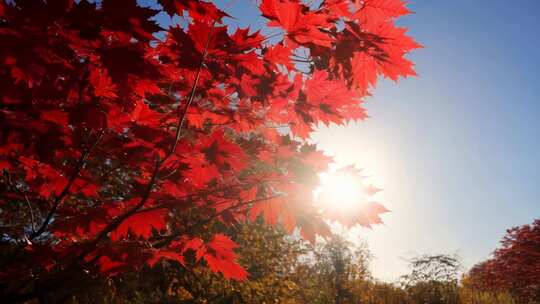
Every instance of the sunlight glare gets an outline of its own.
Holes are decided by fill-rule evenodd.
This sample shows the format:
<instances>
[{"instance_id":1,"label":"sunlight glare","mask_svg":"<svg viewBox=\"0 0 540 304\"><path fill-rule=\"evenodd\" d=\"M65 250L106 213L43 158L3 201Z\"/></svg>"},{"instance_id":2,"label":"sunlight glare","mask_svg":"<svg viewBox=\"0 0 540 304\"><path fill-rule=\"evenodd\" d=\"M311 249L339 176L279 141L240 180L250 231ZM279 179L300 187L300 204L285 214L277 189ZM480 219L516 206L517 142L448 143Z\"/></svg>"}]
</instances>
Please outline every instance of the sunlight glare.
<instances>
[{"instance_id":1,"label":"sunlight glare","mask_svg":"<svg viewBox=\"0 0 540 304\"><path fill-rule=\"evenodd\" d=\"M351 211L359 207L366 202L366 195L362 181L360 177L345 173L337 172L325 173L321 175L321 186L315 191L315 199L320 204L323 209L331 209L338 208L342 211Z\"/></svg>"}]
</instances>

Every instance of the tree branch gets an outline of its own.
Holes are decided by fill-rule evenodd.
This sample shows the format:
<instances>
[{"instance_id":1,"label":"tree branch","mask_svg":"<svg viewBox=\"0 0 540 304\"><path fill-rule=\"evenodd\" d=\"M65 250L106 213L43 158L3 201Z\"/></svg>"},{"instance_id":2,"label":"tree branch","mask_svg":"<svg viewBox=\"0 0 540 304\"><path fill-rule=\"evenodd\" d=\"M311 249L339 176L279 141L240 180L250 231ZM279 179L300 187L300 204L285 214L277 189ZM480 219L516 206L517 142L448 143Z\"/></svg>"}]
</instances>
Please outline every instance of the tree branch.
<instances>
[{"instance_id":1,"label":"tree branch","mask_svg":"<svg viewBox=\"0 0 540 304\"><path fill-rule=\"evenodd\" d=\"M93 246L99 242L102 239L110 232L116 229L121 223L134 214L144 205L149 198L157 179L157 176L161 162L158 160L156 160L155 168L150 181L144 194L139 203L121 215L117 217L102 230L96 236L88 245L86 250L83 250L79 257L84 257L93 250Z\"/></svg>"},{"instance_id":2,"label":"tree branch","mask_svg":"<svg viewBox=\"0 0 540 304\"><path fill-rule=\"evenodd\" d=\"M11 176L9 172L7 172L7 176L8 184L20 194L24 197L26 204L30 214L31 223L31 227L32 233L35 233L35 219L32 206L30 201L27 195L20 189L15 185L11 179Z\"/></svg>"},{"instance_id":3,"label":"tree branch","mask_svg":"<svg viewBox=\"0 0 540 304\"><path fill-rule=\"evenodd\" d=\"M196 197L214 193L221 191L233 189L237 187L242 187L247 188L255 186L261 184L261 181L245 184L230 185L216 188L210 190L200 191L189 194L175 198L178 200L182 200ZM169 203L161 203L163 204L158 204L150 207L139 210L137 213L141 213L159 209L169 208L172 205Z\"/></svg>"},{"instance_id":4,"label":"tree branch","mask_svg":"<svg viewBox=\"0 0 540 304\"><path fill-rule=\"evenodd\" d=\"M192 86L190 95L185 108L182 114L179 118L178 125L175 136L175 140L173 145L168 154L161 160L156 160L154 171L146 191L140 201L135 206L116 218L103 229L96 236L78 256L79 258L83 258L92 251L94 246L110 232L114 231L121 223L141 209L149 198L152 191L159 178L157 177L161 166L175 151L179 141L182 127L186 117L189 108L194 99L200 77L208 51L208 49L216 22L214 22L208 36L201 60L196 75L195 80Z\"/></svg>"},{"instance_id":5,"label":"tree branch","mask_svg":"<svg viewBox=\"0 0 540 304\"><path fill-rule=\"evenodd\" d=\"M183 112L179 119L177 128L175 136L175 141L171 150L161 162L165 162L172 154L174 154L180 138L181 134L182 127L186 118L189 109L194 99L196 92L201 73L205 63L205 60L208 54L208 50L210 42L212 37L216 22L214 21L210 30L201 59L190 94L190 95Z\"/></svg>"},{"instance_id":6,"label":"tree branch","mask_svg":"<svg viewBox=\"0 0 540 304\"><path fill-rule=\"evenodd\" d=\"M153 248L160 248L165 246L169 244L170 242L183 235L192 232L196 228L204 225L209 223L216 218L224 214L224 213L235 209L241 207L251 204L281 196L282 195L274 195L269 197L256 199L248 201L242 202L224 209L216 213L204 220L200 221L188 226L182 230L163 237L164 238L153 244Z\"/></svg>"},{"instance_id":7,"label":"tree branch","mask_svg":"<svg viewBox=\"0 0 540 304\"><path fill-rule=\"evenodd\" d=\"M81 169L83 168L90 153L97 145L103 136L104 130L102 130L100 134L94 143L82 153L78 161L74 172L69 179L66 185L61 192L56 198L51 209L50 210L42 224L38 230L31 234L29 239L32 240L41 235L46 229L57 209L62 202L64 198L68 193L72 185L75 181L79 174Z\"/></svg>"}]
</instances>

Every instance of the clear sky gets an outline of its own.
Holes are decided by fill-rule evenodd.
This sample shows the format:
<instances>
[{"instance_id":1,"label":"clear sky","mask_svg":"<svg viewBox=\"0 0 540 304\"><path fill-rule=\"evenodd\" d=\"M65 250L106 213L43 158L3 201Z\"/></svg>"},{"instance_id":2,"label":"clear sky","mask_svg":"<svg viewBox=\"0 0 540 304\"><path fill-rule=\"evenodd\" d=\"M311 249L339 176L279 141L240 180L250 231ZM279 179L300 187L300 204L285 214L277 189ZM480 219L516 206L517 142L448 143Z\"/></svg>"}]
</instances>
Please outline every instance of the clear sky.
<instances>
[{"instance_id":1,"label":"clear sky","mask_svg":"<svg viewBox=\"0 0 540 304\"><path fill-rule=\"evenodd\" d=\"M391 280L407 271L404 259L420 253L459 253L467 268L488 256L509 227L528 223L540 216L540 42L540 1L519 1L457 0L449 1L415 0L408 6L416 13L400 19L399 25L410 27L410 34L426 47L410 55L420 76L395 83L384 81L374 92L367 105L371 118L360 124L322 129L313 138L340 162L357 164L367 169L375 183L385 190L377 195L393 212L383 217L386 225L359 233L366 237L377 259L373 262L373 272L379 278Z\"/></svg>"},{"instance_id":2,"label":"clear sky","mask_svg":"<svg viewBox=\"0 0 540 304\"><path fill-rule=\"evenodd\" d=\"M414 51L409 57L415 62L419 77L402 80L397 84L384 80L367 101L367 108L371 117L364 122L343 127L321 128L311 137L340 163L345 165L353 163L366 170L374 184L385 189L376 196L393 212L384 216L385 225L369 230L363 229L357 233L367 240L375 256L372 269L376 277L391 281L407 271L405 259L421 253L459 253L467 268L488 256L509 227L528 223L540 216L540 51L540 0L507 1L499 0L455 0L449 1L411 0L408 7L416 13L402 18L398 23L410 29L410 34L426 48ZM255 28L263 26L253 0L236 0L227 11L236 18L231 23L245 26L257 21Z\"/></svg>"}]
</instances>

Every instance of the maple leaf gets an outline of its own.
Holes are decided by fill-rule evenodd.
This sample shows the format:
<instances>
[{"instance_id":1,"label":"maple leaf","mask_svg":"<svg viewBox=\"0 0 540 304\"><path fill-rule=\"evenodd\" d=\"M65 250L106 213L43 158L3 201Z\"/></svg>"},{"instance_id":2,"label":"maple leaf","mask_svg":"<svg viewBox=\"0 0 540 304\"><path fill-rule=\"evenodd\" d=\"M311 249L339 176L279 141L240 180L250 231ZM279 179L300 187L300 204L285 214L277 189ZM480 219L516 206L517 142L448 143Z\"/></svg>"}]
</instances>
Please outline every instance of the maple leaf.
<instances>
[{"instance_id":1,"label":"maple leaf","mask_svg":"<svg viewBox=\"0 0 540 304\"><path fill-rule=\"evenodd\" d=\"M351 64L353 73L353 80L355 84L362 93L365 94L367 93L369 88L375 86L377 82L378 70L378 66L377 62L373 57L368 54L364 52L354 52L353 56L351 60Z\"/></svg>"},{"instance_id":2,"label":"maple leaf","mask_svg":"<svg viewBox=\"0 0 540 304\"><path fill-rule=\"evenodd\" d=\"M252 77L247 74L243 74L240 80L240 84L242 91L246 97L252 97L257 96L257 94L256 85L260 83L260 80Z\"/></svg>"},{"instance_id":3,"label":"maple leaf","mask_svg":"<svg viewBox=\"0 0 540 304\"><path fill-rule=\"evenodd\" d=\"M405 3L401 0L364 0L360 6L361 6L355 15L362 23L372 25L376 25L401 16L412 13L405 7Z\"/></svg>"},{"instance_id":4,"label":"maple leaf","mask_svg":"<svg viewBox=\"0 0 540 304\"><path fill-rule=\"evenodd\" d=\"M22 151L24 147L22 145L14 134L10 134L7 139L7 143L2 146L0 146L0 156L8 156Z\"/></svg>"},{"instance_id":5,"label":"maple leaf","mask_svg":"<svg viewBox=\"0 0 540 304\"><path fill-rule=\"evenodd\" d=\"M203 187L209 182L221 176L218 167L214 164L208 162L203 154L198 154L192 156L189 160L190 169L182 174L192 183L194 187L199 188Z\"/></svg>"},{"instance_id":6,"label":"maple leaf","mask_svg":"<svg viewBox=\"0 0 540 304\"><path fill-rule=\"evenodd\" d=\"M330 163L332 163L332 157L326 156L322 151L312 150L316 148L307 146L303 148L303 154L302 159L304 163L313 168L317 170L323 171L328 169Z\"/></svg>"},{"instance_id":7,"label":"maple leaf","mask_svg":"<svg viewBox=\"0 0 540 304\"><path fill-rule=\"evenodd\" d=\"M299 224L300 230L300 234L304 240L308 240L311 244L315 244L317 235L324 237L327 237L331 235L331 231L329 226L326 222L316 218L310 217L301 220Z\"/></svg>"},{"instance_id":8,"label":"maple leaf","mask_svg":"<svg viewBox=\"0 0 540 304\"><path fill-rule=\"evenodd\" d=\"M135 39L142 41L147 41L155 39L153 34L163 29L158 25L156 21L152 19L158 12L157 10L147 7L139 6L136 0L103 0L101 3L103 13L109 18L115 20L114 25L114 29L126 33L131 33Z\"/></svg>"},{"instance_id":9,"label":"maple leaf","mask_svg":"<svg viewBox=\"0 0 540 304\"><path fill-rule=\"evenodd\" d=\"M137 82L135 86L135 90L134 90L136 94L143 98L148 94L163 94L163 93L159 87L155 82L148 80L144 79L137 81Z\"/></svg>"},{"instance_id":10,"label":"maple leaf","mask_svg":"<svg viewBox=\"0 0 540 304\"><path fill-rule=\"evenodd\" d=\"M183 244L182 248L182 252L184 252L188 250L198 251L204 244L204 242L199 238L193 238L186 240Z\"/></svg>"},{"instance_id":11,"label":"maple leaf","mask_svg":"<svg viewBox=\"0 0 540 304\"><path fill-rule=\"evenodd\" d=\"M168 250L155 250L152 252L152 256L147 262L147 264L151 267L152 267L158 262L162 259L173 260L177 261L178 262L183 265L185 265L185 260L183 255L177 252Z\"/></svg>"},{"instance_id":12,"label":"maple leaf","mask_svg":"<svg viewBox=\"0 0 540 304\"><path fill-rule=\"evenodd\" d=\"M204 154L207 161L221 167L229 165L232 170L237 171L241 170L245 165L246 156L241 147L225 138L225 133L221 130L217 131L214 131L211 136L203 139L201 139L199 147Z\"/></svg>"},{"instance_id":13,"label":"maple leaf","mask_svg":"<svg viewBox=\"0 0 540 304\"><path fill-rule=\"evenodd\" d=\"M365 192L369 195L373 195L383 190L379 188L374 186L375 185L369 185L365 188Z\"/></svg>"},{"instance_id":14,"label":"maple leaf","mask_svg":"<svg viewBox=\"0 0 540 304\"><path fill-rule=\"evenodd\" d=\"M158 231L166 228L166 224L165 217L167 216L167 212L161 209L157 209L136 214L133 215L119 225L117 229L110 234L111 239L114 241L127 237L130 231L134 236L141 237L148 239L152 234L153 229Z\"/></svg>"},{"instance_id":15,"label":"maple leaf","mask_svg":"<svg viewBox=\"0 0 540 304\"><path fill-rule=\"evenodd\" d=\"M210 24L203 22L198 21L190 25L188 33L190 35L190 39L193 41L195 49L202 55L206 50L207 53L217 55L222 55L227 53L219 47L223 44L228 40L227 29L225 26L214 26Z\"/></svg>"},{"instance_id":16,"label":"maple leaf","mask_svg":"<svg viewBox=\"0 0 540 304\"><path fill-rule=\"evenodd\" d=\"M301 4L295 1L266 0L262 0L260 6L260 8L262 15L277 20L269 22L268 26L282 26L285 30L290 31L294 30L301 16L300 14L301 10Z\"/></svg>"},{"instance_id":17,"label":"maple leaf","mask_svg":"<svg viewBox=\"0 0 540 304\"><path fill-rule=\"evenodd\" d=\"M340 123L342 120L342 108L351 104L357 102L356 93L348 89L342 82L334 81L328 79L328 73L324 71L315 71L310 79L305 83L306 97L306 101L312 108L309 110L314 118L326 124L330 122Z\"/></svg>"},{"instance_id":18,"label":"maple leaf","mask_svg":"<svg viewBox=\"0 0 540 304\"><path fill-rule=\"evenodd\" d=\"M187 193L185 189L182 189L181 185L176 184L170 181L166 181L161 184L161 186L165 191L168 194L174 196L172 197L180 198L184 197Z\"/></svg>"},{"instance_id":19,"label":"maple leaf","mask_svg":"<svg viewBox=\"0 0 540 304\"><path fill-rule=\"evenodd\" d=\"M167 13L171 16L177 14L181 16L183 15L183 11L187 11L192 19L208 22L212 22L216 21L220 22L223 17L229 16L229 15L216 7L213 3L204 1L197 0L193 1L171 0L159 0L159 2L164 8Z\"/></svg>"},{"instance_id":20,"label":"maple leaf","mask_svg":"<svg viewBox=\"0 0 540 304\"><path fill-rule=\"evenodd\" d=\"M68 182L65 178L59 176L57 177L50 178L48 182L44 183L39 187L38 191L39 195L45 198L49 198L52 194L59 195L63 190L66 186Z\"/></svg>"},{"instance_id":21,"label":"maple leaf","mask_svg":"<svg viewBox=\"0 0 540 304\"><path fill-rule=\"evenodd\" d=\"M255 200L256 197L258 192L258 187L254 186L256 187L250 187L250 188L246 190L242 190L239 195L240 198L242 202L248 202L254 200Z\"/></svg>"},{"instance_id":22,"label":"maple leaf","mask_svg":"<svg viewBox=\"0 0 540 304\"><path fill-rule=\"evenodd\" d=\"M249 32L250 30L249 27L245 29L238 28L234 34L229 38L234 42L235 46L241 50L246 50L259 47L261 43L265 39L263 35L260 34L260 31L256 31L250 35Z\"/></svg>"},{"instance_id":23,"label":"maple leaf","mask_svg":"<svg viewBox=\"0 0 540 304\"><path fill-rule=\"evenodd\" d=\"M154 126L159 124L161 117L157 112L153 110L142 100L138 100L135 105L134 109L131 113L131 119L138 124L143 125Z\"/></svg>"},{"instance_id":24,"label":"maple leaf","mask_svg":"<svg viewBox=\"0 0 540 304\"><path fill-rule=\"evenodd\" d=\"M55 123L61 125L67 125L69 120L68 117L68 113L58 110L55 110L51 111L45 111L41 113L41 116L43 120Z\"/></svg>"},{"instance_id":25,"label":"maple leaf","mask_svg":"<svg viewBox=\"0 0 540 304\"><path fill-rule=\"evenodd\" d=\"M376 202L369 202L367 205L362 208L364 213L367 217L367 221L365 222L360 222L361 225L365 226L369 226L372 224L379 224L383 223L379 216L380 214L390 212L388 209L381 204Z\"/></svg>"},{"instance_id":26,"label":"maple leaf","mask_svg":"<svg viewBox=\"0 0 540 304\"><path fill-rule=\"evenodd\" d=\"M330 13L336 16L341 16L349 18L351 17L350 4L351 4L349 0L325 0L325 4L324 9L328 10Z\"/></svg>"},{"instance_id":27,"label":"maple leaf","mask_svg":"<svg viewBox=\"0 0 540 304\"><path fill-rule=\"evenodd\" d=\"M83 194L84 196L89 197L93 197L98 196L99 186L91 181L85 180L81 178L76 178L73 184L73 191L71 192L79 192Z\"/></svg>"},{"instance_id":28,"label":"maple leaf","mask_svg":"<svg viewBox=\"0 0 540 304\"><path fill-rule=\"evenodd\" d=\"M251 72L254 75L261 75L265 73L266 71L264 64L264 61L260 59L259 58L255 52L250 52L245 54L235 55L234 59L239 61L240 66L244 67L247 71Z\"/></svg>"},{"instance_id":29,"label":"maple leaf","mask_svg":"<svg viewBox=\"0 0 540 304\"><path fill-rule=\"evenodd\" d=\"M111 78L110 78L105 70L99 69L91 69L89 79L94 89L94 93L96 97L116 98L118 97L116 93L116 86L112 82Z\"/></svg>"},{"instance_id":30,"label":"maple leaf","mask_svg":"<svg viewBox=\"0 0 540 304\"><path fill-rule=\"evenodd\" d=\"M406 35L408 29L406 28L397 27L391 22L386 22L373 26L372 26L367 29L371 33L377 36L382 40L375 42L378 46L390 53L398 53L403 54L415 49L424 47L422 45L416 42L413 38Z\"/></svg>"},{"instance_id":31,"label":"maple leaf","mask_svg":"<svg viewBox=\"0 0 540 304\"><path fill-rule=\"evenodd\" d=\"M187 113L187 119L190 124L191 125L196 128L202 129L207 121L208 123L215 125L221 125L225 124L230 121L230 117L227 113L215 112L197 107L190 107Z\"/></svg>"},{"instance_id":32,"label":"maple leaf","mask_svg":"<svg viewBox=\"0 0 540 304\"><path fill-rule=\"evenodd\" d=\"M107 256L103 256L98 259L98 263L100 268L100 272L103 273L107 273L109 274L114 273L120 269L126 266L126 263L124 262L113 260L109 257Z\"/></svg>"},{"instance_id":33,"label":"maple leaf","mask_svg":"<svg viewBox=\"0 0 540 304\"><path fill-rule=\"evenodd\" d=\"M309 138L310 134L313 130L312 122L312 118L304 113L300 113L300 115L296 114L289 113L289 117L291 118L291 130L294 135L298 136L303 139L305 139Z\"/></svg>"},{"instance_id":34,"label":"maple leaf","mask_svg":"<svg viewBox=\"0 0 540 304\"><path fill-rule=\"evenodd\" d=\"M18 160L23 165L26 172L26 181L31 182L38 180L37 188L39 195L45 198L49 198L53 194L60 194L68 183L68 180L59 172L54 168L46 163L40 162L32 158L21 156Z\"/></svg>"},{"instance_id":35,"label":"maple leaf","mask_svg":"<svg viewBox=\"0 0 540 304\"><path fill-rule=\"evenodd\" d=\"M258 216L262 214L264 216L265 222L271 225L277 225L279 217L282 212L281 211L286 203L285 198L281 196L277 196L269 199L259 201L253 204L249 212L249 217L251 221L254 221Z\"/></svg>"},{"instance_id":36,"label":"maple leaf","mask_svg":"<svg viewBox=\"0 0 540 304\"><path fill-rule=\"evenodd\" d=\"M210 242L206 244L206 251L203 256L211 270L215 272L221 272L226 279L243 280L247 278L248 274L246 270L236 262L236 255L234 252L234 248L239 247L230 238L223 234L220 233L215 235Z\"/></svg>"},{"instance_id":37,"label":"maple leaf","mask_svg":"<svg viewBox=\"0 0 540 304\"><path fill-rule=\"evenodd\" d=\"M263 0L260 5L260 9L263 15L271 20L267 25L271 27L281 27L287 32L287 36L291 38L285 42L292 48L296 48L297 43L312 43L327 47L331 45L331 38L324 32L319 30L329 25L327 17L322 14L311 12L303 5L296 1L284 0Z\"/></svg>"},{"instance_id":38,"label":"maple leaf","mask_svg":"<svg viewBox=\"0 0 540 304\"><path fill-rule=\"evenodd\" d=\"M287 69L292 70L294 69L294 66L290 58L291 54L291 50L288 48L282 45L276 45L268 48L265 54L264 53L264 58L269 62L277 64L280 64L286 67Z\"/></svg>"},{"instance_id":39,"label":"maple leaf","mask_svg":"<svg viewBox=\"0 0 540 304\"><path fill-rule=\"evenodd\" d=\"M400 56L396 56L390 61L381 63L381 69L385 76L395 81L397 81L400 77L415 76L417 75L413 68L413 63L409 60Z\"/></svg>"}]
</instances>

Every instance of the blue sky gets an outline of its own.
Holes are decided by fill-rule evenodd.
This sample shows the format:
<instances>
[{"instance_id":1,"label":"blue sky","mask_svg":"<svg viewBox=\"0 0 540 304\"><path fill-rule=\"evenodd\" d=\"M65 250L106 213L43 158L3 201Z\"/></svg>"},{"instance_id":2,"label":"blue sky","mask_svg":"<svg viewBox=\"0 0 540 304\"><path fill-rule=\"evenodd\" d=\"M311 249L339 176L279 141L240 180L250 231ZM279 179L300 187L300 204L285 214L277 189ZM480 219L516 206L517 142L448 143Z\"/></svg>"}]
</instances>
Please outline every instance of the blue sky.
<instances>
[{"instance_id":1,"label":"blue sky","mask_svg":"<svg viewBox=\"0 0 540 304\"><path fill-rule=\"evenodd\" d=\"M402 18L398 23L409 28L410 34L425 47L408 56L415 62L419 77L402 80L397 84L384 80L367 101L367 108L371 117L364 122L343 127L320 128L313 136L313 140L343 165L354 163L368 172L372 182L385 190L376 196L393 212L384 217L385 225L352 234L367 239L375 257L372 269L376 277L391 281L407 271L405 259L421 253L458 253L467 268L488 256L509 227L528 223L540 216L540 79L537 74L540 69L540 36L536 33L540 26L540 2L533 0L508 1L498 0L457 0L449 1L411 0L408 7L416 13ZM253 0L236 0L227 11L236 18L231 23L243 26L256 22L255 28L263 26Z\"/></svg>"},{"instance_id":2,"label":"blue sky","mask_svg":"<svg viewBox=\"0 0 540 304\"><path fill-rule=\"evenodd\" d=\"M385 225L359 234L367 238L377 258L373 264L374 275L390 281L407 270L405 259L420 253L459 253L467 267L487 257L510 226L528 223L540 215L540 81L537 73L540 69L540 36L536 32L540 25L540 1L471 1L467 0L439 1L415 0L408 5L416 14L401 18L399 25L410 27L410 34L426 47L411 54L410 58L415 62L419 77L394 83L385 81L375 90L367 105L371 118L362 123L345 127L320 130L314 137L325 150L335 155L341 163L353 162L367 169L375 183L385 190L378 196L393 212L385 217Z\"/></svg>"}]
</instances>

